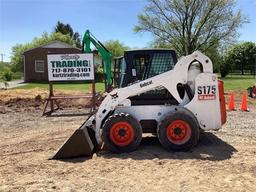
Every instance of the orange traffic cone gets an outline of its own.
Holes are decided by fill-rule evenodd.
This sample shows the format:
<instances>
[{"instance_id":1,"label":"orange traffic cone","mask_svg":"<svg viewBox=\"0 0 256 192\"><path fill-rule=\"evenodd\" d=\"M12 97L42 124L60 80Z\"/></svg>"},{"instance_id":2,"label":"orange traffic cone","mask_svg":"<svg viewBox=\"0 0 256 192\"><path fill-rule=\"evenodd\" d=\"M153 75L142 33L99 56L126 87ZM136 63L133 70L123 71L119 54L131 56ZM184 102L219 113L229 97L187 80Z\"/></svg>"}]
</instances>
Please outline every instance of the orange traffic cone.
<instances>
[{"instance_id":1,"label":"orange traffic cone","mask_svg":"<svg viewBox=\"0 0 256 192\"><path fill-rule=\"evenodd\" d=\"M245 111L249 112L249 109L247 105L247 94L245 91L243 94L241 106L241 111Z\"/></svg>"},{"instance_id":2,"label":"orange traffic cone","mask_svg":"<svg viewBox=\"0 0 256 192\"><path fill-rule=\"evenodd\" d=\"M234 93L232 93L231 92L228 106L228 110L233 111L235 111L236 110L235 105L234 97Z\"/></svg>"}]
</instances>

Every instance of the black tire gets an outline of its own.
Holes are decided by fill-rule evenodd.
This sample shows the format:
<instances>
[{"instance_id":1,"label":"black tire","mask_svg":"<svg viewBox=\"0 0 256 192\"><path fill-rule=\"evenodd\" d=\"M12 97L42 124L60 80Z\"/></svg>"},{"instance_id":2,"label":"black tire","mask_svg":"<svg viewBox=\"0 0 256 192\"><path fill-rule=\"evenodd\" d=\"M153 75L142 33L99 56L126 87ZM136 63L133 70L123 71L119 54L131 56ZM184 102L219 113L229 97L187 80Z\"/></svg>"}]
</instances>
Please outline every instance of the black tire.
<instances>
[{"instance_id":1,"label":"black tire","mask_svg":"<svg viewBox=\"0 0 256 192\"><path fill-rule=\"evenodd\" d=\"M202 138L203 139L205 135L205 131L203 129L199 129L199 133L200 131L199 136L199 140L197 141L201 142Z\"/></svg>"},{"instance_id":2,"label":"black tire","mask_svg":"<svg viewBox=\"0 0 256 192\"><path fill-rule=\"evenodd\" d=\"M142 129L140 124L135 118L128 114L121 113L119 114L115 114L109 117L105 122L102 129L102 138L104 143L109 150L116 153L129 152L136 150L140 144L140 143L142 139ZM126 137L128 133L133 133L131 137L133 138L129 138L130 142L129 140L128 144L122 143L117 143L117 140L115 139L115 135L113 130L115 126L119 123L120 123L124 122L130 127L128 127L129 131L126 130L121 127L120 127L118 132L117 137L122 138ZM119 134L122 128L122 133L123 135Z\"/></svg>"},{"instance_id":3,"label":"black tire","mask_svg":"<svg viewBox=\"0 0 256 192\"><path fill-rule=\"evenodd\" d=\"M189 150L196 145L199 139L199 134L200 134L198 122L197 121L193 114L187 110L183 108L178 108L178 106L174 111L167 113L159 122L157 130L157 135L159 140L163 147L169 151L187 151ZM180 123L181 121L181 124L177 124Z\"/></svg>"}]
</instances>

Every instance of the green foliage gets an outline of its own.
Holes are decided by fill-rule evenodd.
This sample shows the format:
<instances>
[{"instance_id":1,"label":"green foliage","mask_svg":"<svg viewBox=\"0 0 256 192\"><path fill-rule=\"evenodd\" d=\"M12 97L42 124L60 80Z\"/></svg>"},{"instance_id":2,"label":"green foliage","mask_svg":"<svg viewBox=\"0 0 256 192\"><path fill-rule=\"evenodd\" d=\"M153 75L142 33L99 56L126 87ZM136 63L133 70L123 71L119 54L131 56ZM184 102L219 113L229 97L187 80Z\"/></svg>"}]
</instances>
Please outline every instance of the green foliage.
<instances>
[{"instance_id":1,"label":"green foliage","mask_svg":"<svg viewBox=\"0 0 256 192\"><path fill-rule=\"evenodd\" d=\"M172 45L167 43L163 40L158 38L154 38L154 39L150 44L149 46L155 48L166 48L169 49L167 48L171 49L174 47L170 46Z\"/></svg>"},{"instance_id":2,"label":"green foliage","mask_svg":"<svg viewBox=\"0 0 256 192\"><path fill-rule=\"evenodd\" d=\"M129 47L124 45L124 44L120 42L117 40L108 40L110 41L106 41L104 44L105 47L113 54L113 58L121 56L123 56L124 51L129 49Z\"/></svg>"},{"instance_id":3,"label":"green foliage","mask_svg":"<svg viewBox=\"0 0 256 192\"><path fill-rule=\"evenodd\" d=\"M95 82L104 82L106 78L106 74L104 73L103 66L101 66L97 68L95 72Z\"/></svg>"},{"instance_id":4,"label":"green foliage","mask_svg":"<svg viewBox=\"0 0 256 192\"><path fill-rule=\"evenodd\" d=\"M249 87L255 84L255 80L254 76L246 75L247 76L243 75L229 75L226 77L221 79L224 81L224 88L226 93L226 91L235 90L244 90L244 91Z\"/></svg>"},{"instance_id":5,"label":"green foliage","mask_svg":"<svg viewBox=\"0 0 256 192\"><path fill-rule=\"evenodd\" d=\"M64 35L61 33L55 33L49 34L45 32L46 33L43 33L41 37L37 37L32 40L32 42L24 44L18 44L13 47L12 48L11 64L11 68L13 72L23 72L23 59L22 55L26 50L34 48L48 43L52 41L57 40L63 42L64 42L73 46L75 46L75 41L71 38L69 34L65 35Z\"/></svg>"},{"instance_id":6,"label":"green foliage","mask_svg":"<svg viewBox=\"0 0 256 192\"><path fill-rule=\"evenodd\" d=\"M221 66L220 68L221 64L222 66L223 60L222 55L220 53L218 49L218 44L215 44L215 46L213 46L206 50L205 53L211 60L213 64L213 69L214 73L219 73L220 71Z\"/></svg>"},{"instance_id":7,"label":"green foliage","mask_svg":"<svg viewBox=\"0 0 256 192\"><path fill-rule=\"evenodd\" d=\"M104 82L104 81L106 77L105 73L102 72L104 71L96 71L95 74L95 82Z\"/></svg>"},{"instance_id":8,"label":"green foliage","mask_svg":"<svg viewBox=\"0 0 256 192\"><path fill-rule=\"evenodd\" d=\"M6 81L6 77L5 79L6 75L8 79L8 74L6 73L10 73L5 71L10 71L10 64L6 62L0 62L0 82L1 80Z\"/></svg>"},{"instance_id":9,"label":"green foliage","mask_svg":"<svg viewBox=\"0 0 256 192\"><path fill-rule=\"evenodd\" d=\"M233 0L178 0L148 0L148 4L146 5L143 13L138 16L138 24L134 27L135 32L151 32L155 38L156 44L165 44L176 50L179 56L186 55L191 53L196 50L200 50L204 52L217 45L232 41L237 35L237 30L247 19L242 15L240 11L236 11L236 2Z\"/></svg>"},{"instance_id":10,"label":"green foliage","mask_svg":"<svg viewBox=\"0 0 256 192\"><path fill-rule=\"evenodd\" d=\"M13 74L10 69L7 69L3 71L2 76L1 78L5 81L11 81L13 78Z\"/></svg>"},{"instance_id":11,"label":"green foliage","mask_svg":"<svg viewBox=\"0 0 256 192\"><path fill-rule=\"evenodd\" d=\"M0 72L2 72L4 68L4 64L3 66L2 62L0 62Z\"/></svg>"},{"instance_id":12,"label":"green foliage","mask_svg":"<svg viewBox=\"0 0 256 192\"><path fill-rule=\"evenodd\" d=\"M18 44L14 46L13 45L12 49L11 64L12 62L11 66L11 70L14 72L18 72L17 71L23 72L24 68L23 63L23 59L22 55L24 51L30 49L28 48L32 47L32 45L26 44L22 45L24 44Z\"/></svg>"},{"instance_id":13,"label":"green foliage","mask_svg":"<svg viewBox=\"0 0 256 192\"><path fill-rule=\"evenodd\" d=\"M13 79L22 79L24 76L25 75L21 72L16 72L14 73L13 74Z\"/></svg>"},{"instance_id":14,"label":"green foliage","mask_svg":"<svg viewBox=\"0 0 256 192\"><path fill-rule=\"evenodd\" d=\"M72 36L74 35L74 32L72 28L69 24L65 24L59 21L58 21L55 27L55 31L56 33L59 32L66 35L66 34L70 34L68 35Z\"/></svg>"},{"instance_id":15,"label":"green foliage","mask_svg":"<svg viewBox=\"0 0 256 192\"><path fill-rule=\"evenodd\" d=\"M215 46L213 46L209 48L205 51L205 53L211 60L213 64L213 67L214 73L219 73L220 71L220 65L221 65L223 61L221 60L223 60L221 55L218 49L218 45L216 42ZM163 41L159 40L160 41L156 41L152 42L150 46L156 48L167 48L172 49L171 45L169 44L165 44Z\"/></svg>"},{"instance_id":16,"label":"green foliage","mask_svg":"<svg viewBox=\"0 0 256 192\"><path fill-rule=\"evenodd\" d=\"M255 70L256 48L256 44L253 42L242 42L244 43L237 44L229 48L226 52L224 56L224 64L226 65L230 65L232 69L232 71L235 70L239 70L243 76L246 70L249 71L250 71L251 74L255 74Z\"/></svg>"},{"instance_id":17,"label":"green foliage","mask_svg":"<svg viewBox=\"0 0 256 192\"><path fill-rule=\"evenodd\" d=\"M221 64L220 67L220 73L222 78L226 77L229 73L231 68L229 64Z\"/></svg>"},{"instance_id":18,"label":"green foliage","mask_svg":"<svg viewBox=\"0 0 256 192\"><path fill-rule=\"evenodd\" d=\"M58 21L55 27L55 33L61 33L65 35L70 35L71 38L75 41L76 47L80 48L82 47L81 45L81 41L80 34L78 32L74 32L73 27L72 29L71 25L62 23L63 22Z\"/></svg>"}]
</instances>

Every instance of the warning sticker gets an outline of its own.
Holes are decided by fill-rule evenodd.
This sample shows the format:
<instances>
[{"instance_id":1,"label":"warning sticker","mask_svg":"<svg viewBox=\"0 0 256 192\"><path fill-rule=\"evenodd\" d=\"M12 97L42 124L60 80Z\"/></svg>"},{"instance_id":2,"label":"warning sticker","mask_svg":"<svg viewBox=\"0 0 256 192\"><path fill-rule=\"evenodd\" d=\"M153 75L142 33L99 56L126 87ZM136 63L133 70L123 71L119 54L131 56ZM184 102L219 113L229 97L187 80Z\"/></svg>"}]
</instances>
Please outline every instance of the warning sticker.
<instances>
[{"instance_id":1,"label":"warning sticker","mask_svg":"<svg viewBox=\"0 0 256 192\"><path fill-rule=\"evenodd\" d=\"M208 95L198 95L198 100L215 100L216 99L216 95L210 94Z\"/></svg>"}]
</instances>

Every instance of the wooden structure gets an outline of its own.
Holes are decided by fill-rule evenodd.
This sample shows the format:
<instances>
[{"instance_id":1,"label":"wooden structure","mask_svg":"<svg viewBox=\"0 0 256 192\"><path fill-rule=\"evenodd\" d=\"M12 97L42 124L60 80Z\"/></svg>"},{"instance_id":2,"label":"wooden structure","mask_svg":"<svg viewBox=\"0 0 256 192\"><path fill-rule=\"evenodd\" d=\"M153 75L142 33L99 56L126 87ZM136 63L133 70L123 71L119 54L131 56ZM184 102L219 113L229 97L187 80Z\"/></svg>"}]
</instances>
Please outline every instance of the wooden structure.
<instances>
[{"instance_id":1,"label":"wooden structure","mask_svg":"<svg viewBox=\"0 0 256 192\"><path fill-rule=\"evenodd\" d=\"M78 95L55 95L54 92L53 86L53 82L49 82L49 95L47 99L46 98L46 102L42 116L43 115L51 115L52 113L60 108L59 103L55 102L58 100L73 99L82 99L80 98L88 99L90 103L84 106L85 108L89 108L90 110L88 114L90 114L94 112L96 108L96 98L95 80L91 81L91 92L86 94ZM47 109L48 105L50 108L50 110L48 112ZM56 108L55 109L55 104L58 107Z\"/></svg>"},{"instance_id":2,"label":"wooden structure","mask_svg":"<svg viewBox=\"0 0 256 192\"><path fill-rule=\"evenodd\" d=\"M50 54L77 54L82 53L82 50L71 46L71 45L58 41L53 41L46 44L37 47L32 49L27 50L23 53L24 63L24 81L27 82L40 82L44 81L47 82L48 80L48 74L47 55Z\"/></svg>"},{"instance_id":3,"label":"wooden structure","mask_svg":"<svg viewBox=\"0 0 256 192\"><path fill-rule=\"evenodd\" d=\"M87 99L88 103L85 107L90 109L89 114L95 111L96 105L96 94L95 87L94 60L93 53L88 53L84 54L47 54L48 71L49 95L46 101L45 107L42 115L50 115L56 110L60 108L58 100L73 99ZM58 81L59 82L71 82L75 81L84 82L91 82L91 89L90 93L79 95L54 95L53 83ZM50 110L47 112L47 108L50 104ZM56 103L57 108L54 107Z\"/></svg>"}]
</instances>

